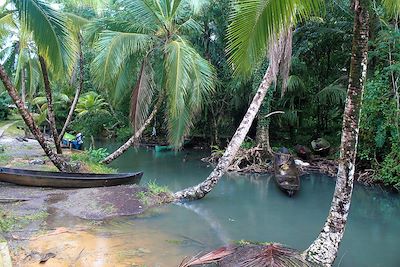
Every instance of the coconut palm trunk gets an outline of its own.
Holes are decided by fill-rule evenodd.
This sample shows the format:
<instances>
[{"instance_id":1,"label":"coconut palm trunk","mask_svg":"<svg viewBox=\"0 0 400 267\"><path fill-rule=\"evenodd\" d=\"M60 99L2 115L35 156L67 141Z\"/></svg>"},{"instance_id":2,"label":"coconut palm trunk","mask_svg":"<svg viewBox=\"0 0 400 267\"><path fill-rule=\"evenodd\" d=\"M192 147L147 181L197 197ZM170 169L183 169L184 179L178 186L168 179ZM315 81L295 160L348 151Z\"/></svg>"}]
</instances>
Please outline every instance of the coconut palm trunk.
<instances>
[{"instance_id":1,"label":"coconut palm trunk","mask_svg":"<svg viewBox=\"0 0 400 267\"><path fill-rule=\"evenodd\" d=\"M146 128L151 122L154 118L158 111L164 99L163 94L161 93L152 111L141 127L137 130L131 138L111 154L103 160L100 162L104 164L108 164L110 163L119 157L133 145L141 136Z\"/></svg>"},{"instance_id":2,"label":"coconut palm trunk","mask_svg":"<svg viewBox=\"0 0 400 267\"><path fill-rule=\"evenodd\" d=\"M43 149L46 154L56 167L61 171L74 171L74 168L57 155L52 150L46 142L44 136L39 129L36 124L32 116L26 108L19 95L16 89L13 85L3 66L0 63L0 78L13 101L22 117L24 121Z\"/></svg>"},{"instance_id":3,"label":"coconut palm trunk","mask_svg":"<svg viewBox=\"0 0 400 267\"><path fill-rule=\"evenodd\" d=\"M359 128L359 121L362 104L362 97L365 85L367 70L368 38L368 22L369 18L368 9L368 0L353 0L352 6L355 12L353 41L352 46L352 53L348 91L343 119L342 134L340 154L339 168L337 176L336 186L329 214L323 228L318 237L311 245L306 252L309 260L319 263L325 266L331 266L336 258L339 246L344 233L350 206L353 187Z\"/></svg>"},{"instance_id":4,"label":"coconut palm trunk","mask_svg":"<svg viewBox=\"0 0 400 267\"><path fill-rule=\"evenodd\" d=\"M82 38L80 34L79 36L79 42L80 46L79 57L79 84L76 90L74 98L70 108L69 113L62 129L59 135L58 139L58 143L61 143L63 137L65 133L67 128L71 121L81 93L83 89L84 79L84 72L83 68L84 64L84 56L82 50Z\"/></svg>"},{"instance_id":5,"label":"coconut palm trunk","mask_svg":"<svg viewBox=\"0 0 400 267\"><path fill-rule=\"evenodd\" d=\"M25 78L26 80L25 70L23 67L21 70L21 99L24 104L26 104L26 83Z\"/></svg>"},{"instance_id":6,"label":"coconut palm trunk","mask_svg":"<svg viewBox=\"0 0 400 267\"><path fill-rule=\"evenodd\" d=\"M52 94L48 75L47 68L44 58L41 56L39 56L39 59L41 67L44 83L45 93L47 100L47 112L49 124L54 141L55 146L56 148L57 154L62 154L62 151L60 143L58 141L59 139L57 130L55 117L53 105Z\"/></svg>"},{"instance_id":7,"label":"coconut palm trunk","mask_svg":"<svg viewBox=\"0 0 400 267\"><path fill-rule=\"evenodd\" d=\"M175 200L183 200L185 199L190 200L201 199L213 189L221 178L225 173L235 157L249 130L272 83L276 81L277 76L284 48L284 42L285 38L281 35L278 41L272 42L272 47L270 54L270 63L255 95L243 119L227 147L223 155L219 160L217 165L208 177L201 183L195 186L174 193Z\"/></svg>"}]
</instances>

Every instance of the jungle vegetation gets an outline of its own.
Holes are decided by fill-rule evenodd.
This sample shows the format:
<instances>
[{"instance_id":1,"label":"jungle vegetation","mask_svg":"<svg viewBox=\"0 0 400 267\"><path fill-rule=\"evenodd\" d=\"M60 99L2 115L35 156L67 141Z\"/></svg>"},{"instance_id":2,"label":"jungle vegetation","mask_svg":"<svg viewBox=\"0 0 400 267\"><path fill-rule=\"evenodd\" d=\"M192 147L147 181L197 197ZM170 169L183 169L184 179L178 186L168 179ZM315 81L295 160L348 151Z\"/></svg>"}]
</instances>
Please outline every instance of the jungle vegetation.
<instances>
[{"instance_id":1,"label":"jungle vegetation","mask_svg":"<svg viewBox=\"0 0 400 267\"><path fill-rule=\"evenodd\" d=\"M64 125L71 132L82 132L87 136L114 138L124 142L130 139L155 107L158 98L162 98L159 110L143 132L147 137L155 126L160 142L169 142L179 148L184 138L194 138L223 149L237 128L269 64L268 57L243 56L234 63L227 52L230 17L228 10L233 7L230 1L184 1L167 14L154 5L150 10L143 5L129 13L133 6L147 1L32 1L30 5L19 5L20 1L7 1L11 4L2 6L0 21L1 63L30 112L38 114L36 118L38 126L49 125L47 115L49 111L40 60L47 42L58 42L57 47L49 46L43 56L48 64L56 127L60 133ZM298 19L293 27L292 53L287 79L278 78L261 106L260 115L277 110L285 111L283 115L271 117L266 121L258 116L252 124L245 142L247 146L257 145L264 132L256 130L267 123L270 129L269 136L272 148L283 146L292 147L297 144L309 145L311 140L322 136L337 148L340 143L341 125L350 63L353 15L349 7L350 1L332 1L326 0L323 11L306 19ZM399 95L398 91L399 47L398 15L390 1L372 1L370 5L370 32L368 74L361 119L359 149L357 159L357 169L372 169L376 180L398 188L400 180L399 167ZM1 82L0 115L6 119L12 101ZM50 30L55 36L40 36L34 27L41 27L40 15L48 18ZM65 124L75 97L78 101L69 123ZM30 8L35 7L35 3L39 4L35 14ZM261 55L266 53L266 49L254 52ZM242 71L247 75L235 75ZM26 23L33 18L34 24ZM337 153L330 157L339 157Z\"/></svg>"},{"instance_id":2,"label":"jungle vegetation","mask_svg":"<svg viewBox=\"0 0 400 267\"><path fill-rule=\"evenodd\" d=\"M200 199L210 192L227 169L241 146L250 148L258 145L270 155L276 147L285 146L291 148L298 144L307 145L317 137L324 137L336 148L330 157L339 161L339 169L335 193L325 227L307 251L307 259L329 267L333 263L344 231L350 204L355 172L369 170L376 181L400 190L400 118L399 72L400 38L399 30L400 4L395 0L287 0L283 1L175 0L75 1L12 0L3 2L0 8L0 91L0 117L6 119L13 104L27 126L59 171L76 171L76 167L61 156L60 141L64 132L82 132L87 136L119 139L125 144L102 161L108 164L141 139L150 138L150 133L157 133L156 143L170 143L177 149L182 148L185 139L191 138L224 151L215 169L202 184L175 193L175 199ZM44 125L53 141L55 150L45 140ZM266 117L271 111L282 111L283 115Z\"/></svg>"}]
</instances>

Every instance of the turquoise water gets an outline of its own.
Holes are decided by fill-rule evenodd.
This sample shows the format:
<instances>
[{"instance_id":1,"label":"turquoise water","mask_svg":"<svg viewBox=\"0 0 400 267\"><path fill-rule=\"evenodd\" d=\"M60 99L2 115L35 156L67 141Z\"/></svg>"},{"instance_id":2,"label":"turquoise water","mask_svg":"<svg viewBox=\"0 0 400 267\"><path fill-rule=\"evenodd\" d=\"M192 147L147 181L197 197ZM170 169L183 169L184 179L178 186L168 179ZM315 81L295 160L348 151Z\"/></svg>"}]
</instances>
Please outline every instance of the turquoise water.
<instances>
[{"instance_id":1,"label":"turquoise water","mask_svg":"<svg viewBox=\"0 0 400 267\"><path fill-rule=\"evenodd\" d=\"M319 232L325 220L331 201L335 183L333 179L323 175L313 174L302 177L301 191L294 198L289 198L277 188L271 176L267 175L247 175L229 174L222 179L214 191L201 200L180 205L168 205L153 211L151 216L143 218L119 218L117 224L129 233L129 221L135 222L136 227L169 235L169 240L159 240L151 251L162 256L149 257L148 266L169 266L170 262L177 263L186 256L190 256L204 250L217 247L234 240L268 241L281 243L301 250L306 249ZM367 188L357 185L355 187L349 221L335 266L379 266L390 267L400 266L400 199L398 195L385 192L379 188ZM193 151L155 153L152 149L132 149L112 164L121 172L141 170L145 172L142 184L154 180L159 184L168 186L172 191L196 184L204 179L213 168L200 160L204 153ZM173 255L162 254L163 248L176 246Z\"/></svg>"}]
</instances>

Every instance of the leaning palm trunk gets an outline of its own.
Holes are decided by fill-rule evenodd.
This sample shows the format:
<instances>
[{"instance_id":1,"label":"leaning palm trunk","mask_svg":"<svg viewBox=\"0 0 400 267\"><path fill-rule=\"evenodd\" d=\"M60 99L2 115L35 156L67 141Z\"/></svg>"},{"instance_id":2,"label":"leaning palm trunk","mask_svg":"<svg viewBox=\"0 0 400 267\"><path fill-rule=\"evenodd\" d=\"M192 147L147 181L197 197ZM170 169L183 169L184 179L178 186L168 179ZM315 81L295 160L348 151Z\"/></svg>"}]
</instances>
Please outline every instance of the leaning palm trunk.
<instances>
[{"instance_id":1,"label":"leaning palm trunk","mask_svg":"<svg viewBox=\"0 0 400 267\"><path fill-rule=\"evenodd\" d=\"M62 150L59 142L58 141L58 133L56 128L56 124L53 106L52 95L47 69L47 67L44 58L41 56L39 56L39 59L42 71L44 83L45 92L47 100L47 105L48 105L47 109L48 115L49 124L52 134L57 153L58 154L62 154Z\"/></svg>"},{"instance_id":2,"label":"leaning palm trunk","mask_svg":"<svg viewBox=\"0 0 400 267\"><path fill-rule=\"evenodd\" d=\"M282 33L278 41L272 42L270 49L270 63L261 83L242 121L227 147L223 155L219 160L217 165L208 177L201 183L195 186L176 192L174 196L176 200L181 200L185 199L190 200L201 199L213 189L220 179L223 176L234 159L237 153L249 130L271 85L276 79L284 48L285 37Z\"/></svg>"},{"instance_id":3,"label":"leaning palm trunk","mask_svg":"<svg viewBox=\"0 0 400 267\"><path fill-rule=\"evenodd\" d=\"M19 95L16 89L12 84L10 79L7 74L3 66L0 63L0 78L9 94L16 106L24 121L43 149L46 154L49 158L60 171L74 171L74 169L66 162L56 154L52 150L46 142L44 137L34 121L33 117L26 108Z\"/></svg>"},{"instance_id":4,"label":"leaning palm trunk","mask_svg":"<svg viewBox=\"0 0 400 267\"><path fill-rule=\"evenodd\" d=\"M79 34L80 53L79 54L79 85L76 90L75 95L66 120L62 129L59 135L58 142L59 143L61 143L63 137L69 124L70 124L71 120L79 99L79 97L83 89L84 77L83 67L84 65L84 58L82 50L82 38Z\"/></svg>"},{"instance_id":5,"label":"leaning palm trunk","mask_svg":"<svg viewBox=\"0 0 400 267\"><path fill-rule=\"evenodd\" d=\"M143 124L134 134L131 138L115 151L103 160L100 162L104 164L109 164L120 156L126 151L139 139L146 128L151 122L157 113L162 103L164 98L162 94L158 98L157 102L154 107L153 110Z\"/></svg>"},{"instance_id":6,"label":"leaning palm trunk","mask_svg":"<svg viewBox=\"0 0 400 267\"><path fill-rule=\"evenodd\" d=\"M336 258L339 246L344 233L350 206L353 188L356 154L358 139L359 125L359 121L362 104L362 97L365 84L367 69L368 39L368 0L353 0L353 6L355 11L354 30L349 84L343 121L339 168L337 176L336 186L329 214L323 228L318 237L306 251L308 259L326 266L331 266Z\"/></svg>"}]
</instances>

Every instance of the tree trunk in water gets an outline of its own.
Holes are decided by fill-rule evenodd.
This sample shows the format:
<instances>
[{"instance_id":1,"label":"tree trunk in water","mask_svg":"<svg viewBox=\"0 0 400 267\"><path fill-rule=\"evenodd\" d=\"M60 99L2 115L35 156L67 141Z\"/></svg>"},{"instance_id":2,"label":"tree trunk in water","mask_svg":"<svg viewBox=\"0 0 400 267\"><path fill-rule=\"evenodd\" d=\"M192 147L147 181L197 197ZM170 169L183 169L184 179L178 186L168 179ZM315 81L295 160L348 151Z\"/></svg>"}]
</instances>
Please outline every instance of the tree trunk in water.
<instances>
[{"instance_id":1,"label":"tree trunk in water","mask_svg":"<svg viewBox=\"0 0 400 267\"><path fill-rule=\"evenodd\" d=\"M346 224L350 206L353 187L354 176L357 145L358 141L359 121L362 104L362 98L367 72L368 36L368 0L353 0L353 6L355 13L351 64L350 71L349 84L343 120L341 145L339 167L335 190L329 214L323 228L318 237L311 245L306 252L306 257L310 260L321 264L325 266L331 266L335 260L341 240L343 236Z\"/></svg>"},{"instance_id":2,"label":"tree trunk in water","mask_svg":"<svg viewBox=\"0 0 400 267\"><path fill-rule=\"evenodd\" d=\"M162 103L164 98L162 92L153 109L153 110L147 119L143 124L134 134L130 139L115 151L99 163L107 164L111 163L113 161L123 154L126 151L138 140L146 128L151 122L155 116Z\"/></svg>"},{"instance_id":3,"label":"tree trunk in water","mask_svg":"<svg viewBox=\"0 0 400 267\"><path fill-rule=\"evenodd\" d=\"M57 141L59 140L58 133L56 128L56 124L53 106L52 95L47 69L47 67L44 58L41 56L39 56L39 59L42 71L44 83L45 92L47 100L48 108L47 107L48 113L48 117L49 123L57 153L58 154L62 154L62 150L59 142Z\"/></svg>"},{"instance_id":4,"label":"tree trunk in water","mask_svg":"<svg viewBox=\"0 0 400 267\"><path fill-rule=\"evenodd\" d=\"M82 50L82 38L79 34L80 53L79 54L79 85L77 88L69 113L62 129L58 138L58 143L61 143L63 137L69 124L71 121L77 104L81 93L83 89L84 77L83 67L84 65L84 58Z\"/></svg>"},{"instance_id":5,"label":"tree trunk in water","mask_svg":"<svg viewBox=\"0 0 400 267\"><path fill-rule=\"evenodd\" d=\"M0 78L17 108L22 117L24 121L43 149L46 154L49 158L59 170L65 172L67 171L72 172L76 170L56 154L54 154L51 148L47 144L43 135L35 123L33 118L24 105L24 104L18 94L16 88L12 85L11 81L6 72L3 66L0 63Z\"/></svg>"},{"instance_id":6,"label":"tree trunk in water","mask_svg":"<svg viewBox=\"0 0 400 267\"><path fill-rule=\"evenodd\" d=\"M276 79L283 52L285 39L281 36L278 41L271 43L272 48L270 54L270 64L252 101L242 121L227 147L223 155L219 160L217 165L208 177L201 183L195 186L174 193L175 200L183 200L185 199L190 200L201 199L213 189L220 179L223 176L234 159L252 124L254 119L257 114L264 99L271 85Z\"/></svg>"}]
</instances>

